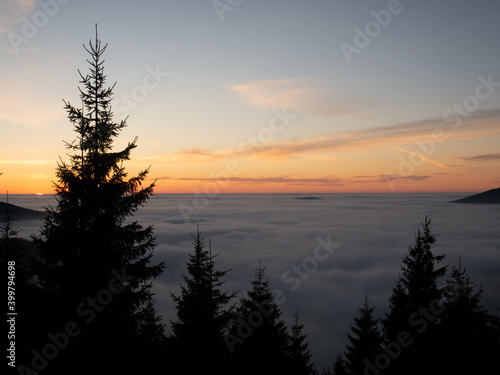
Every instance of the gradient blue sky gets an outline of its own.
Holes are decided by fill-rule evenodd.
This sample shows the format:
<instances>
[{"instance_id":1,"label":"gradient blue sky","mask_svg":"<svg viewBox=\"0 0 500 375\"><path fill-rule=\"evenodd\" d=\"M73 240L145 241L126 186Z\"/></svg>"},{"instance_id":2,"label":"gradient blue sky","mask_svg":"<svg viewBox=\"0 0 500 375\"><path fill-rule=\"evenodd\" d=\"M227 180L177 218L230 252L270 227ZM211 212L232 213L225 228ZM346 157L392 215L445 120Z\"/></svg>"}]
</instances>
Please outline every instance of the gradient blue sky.
<instances>
[{"instance_id":1,"label":"gradient blue sky","mask_svg":"<svg viewBox=\"0 0 500 375\"><path fill-rule=\"evenodd\" d=\"M281 192L298 191L321 192L380 191L478 191L499 186L500 88L481 88L481 99L472 99L482 78L500 83L500 4L494 0L466 1L249 1L222 1L230 11L217 10L213 1L106 1L54 0L0 0L0 129L0 166L2 187L18 193L51 192L56 161L66 153L62 140L75 139L61 99L78 104L78 70L87 71L83 44L93 37L96 22L99 26L99 37L108 44L105 67L110 85L116 81L114 109L118 120L129 113L129 126L116 142L117 148L139 135L138 146L129 165L132 171L152 165L150 176L159 179L157 192L193 192L194 187L201 191L210 179L226 170L229 160L239 166L222 192ZM375 21L372 11L377 12L395 10L386 26L379 26L365 46L347 60L340 45L347 43L355 47L356 28L364 29ZM470 109L458 125L455 104L463 105L468 97ZM130 108L122 96L146 93ZM445 142L436 143L430 138L435 129L444 132ZM291 113L286 123L276 120L276 110ZM161 72L158 82L149 78L152 70ZM396 189L387 182L387 176L398 181ZM42 25L30 31L27 22Z\"/></svg>"}]
</instances>

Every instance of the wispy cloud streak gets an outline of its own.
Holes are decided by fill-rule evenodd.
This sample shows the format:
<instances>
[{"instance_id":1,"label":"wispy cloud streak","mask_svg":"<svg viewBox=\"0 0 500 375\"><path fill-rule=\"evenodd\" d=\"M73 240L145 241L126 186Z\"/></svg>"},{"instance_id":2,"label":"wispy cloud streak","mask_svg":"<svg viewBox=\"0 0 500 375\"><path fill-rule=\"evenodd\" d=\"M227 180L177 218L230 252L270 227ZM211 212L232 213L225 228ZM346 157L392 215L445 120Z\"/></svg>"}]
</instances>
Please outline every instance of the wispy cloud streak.
<instances>
[{"instance_id":1,"label":"wispy cloud streak","mask_svg":"<svg viewBox=\"0 0 500 375\"><path fill-rule=\"evenodd\" d=\"M363 100L351 98L334 92L317 87L320 77L297 77L293 78L268 80L257 80L241 84L232 83L225 86L226 89L234 94L242 101L253 107L264 109L285 108L292 112L312 115L324 117L334 117L350 115L359 115L374 112L370 108L374 104Z\"/></svg>"},{"instance_id":2,"label":"wispy cloud streak","mask_svg":"<svg viewBox=\"0 0 500 375\"><path fill-rule=\"evenodd\" d=\"M472 156L464 157L460 157L456 158L459 160L466 161L478 162L481 161L493 161L500 160L500 153L492 153L490 154L485 154Z\"/></svg>"},{"instance_id":3,"label":"wispy cloud streak","mask_svg":"<svg viewBox=\"0 0 500 375\"><path fill-rule=\"evenodd\" d=\"M387 175L373 175L371 176L355 176L347 178L344 178L328 176L317 178L300 178L287 176L267 177L234 177L230 179L231 184L244 185L261 185L265 184L274 185L276 184L281 185L308 186L346 186L350 184L379 183L387 183ZM213 182L218 179L210 178L186 177L175 177L166 176L151 178L155 180L184 181L203 182ZM422 181L430 179L433 176L427 175L410 175L403 178L408 181Z\"/></svg>"},{"instance_id":4,"label":"wispy cloud streak","mask_svg":"<svg viewBox=\"0 0 500 375\"><path fill-rule=\"evenodd\" d=\"M254 148L248 147L243 150L220 150L214 151L199 149L193 149L179 152L175 155L187 157L194 161L215 161L230 158L251 156L262 159L283 159L297 157L305 154L318 153L348 152L379 147L391 147L395 144L403 145L415 142L432 142L432 136L435 131L442 131L442 137L447 141L461 140L496 136L500 135L500 109L479 110L473 114L458 128L454 128L441 118L416 121L349 131L343 131L333 132L314 137L291 141L270 142L258 145Z\"/></svg>"},{"instance_id":5,"label":"wispy cloud streak","mask_svg":"<svg viewBox=\"0 0 500 375\"><path fill-rule=\"evenodd\" d=\"M35 9L36 5L36 0L7 0L0 3L0 35L12 31L12 28L17 22L21 20L22 16L25 16L29 14Z\"/></svg>"},{"instance_id":6,"label":"wispy cloud streak","mask_svg":"<svg viewBox=\"0 0 500 375\"><path fill-rule=\"evenodd\" d=\"M446 166L443 164L428 158L424 156L414 152L406 150L396 146L393 146L395 149L412 155L417 157L424 161L438 166L446 169Z\"/></svg>"}]
</instances>

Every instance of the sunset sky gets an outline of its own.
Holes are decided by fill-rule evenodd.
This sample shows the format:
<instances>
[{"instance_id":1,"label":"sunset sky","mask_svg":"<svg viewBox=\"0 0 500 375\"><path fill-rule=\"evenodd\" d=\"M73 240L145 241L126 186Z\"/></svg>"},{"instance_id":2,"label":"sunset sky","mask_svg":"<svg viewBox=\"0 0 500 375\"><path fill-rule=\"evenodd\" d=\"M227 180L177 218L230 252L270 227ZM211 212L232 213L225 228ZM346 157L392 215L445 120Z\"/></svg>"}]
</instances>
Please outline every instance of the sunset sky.
<instances>
[{"instance_id":1,"label":"sunset sky","mask_svg":"<svg viewBox=\"0 0 500 375\"><path fill-rule=\"evenodd\" d=\"M68 160L63 140L71 142L76 136L66 116L62 99L78 106L78 68L84 73L88 70L84 45L94 36L97 22L101 41L108 43L104 64L110 86L117 81L113 106L116 122L128 115L128 126L114 143L118 149L138 136L138 146L126 166L131 175L151 165L149 178L157 180L156 193L181 193L294 192L309 193L362 192L478 192L500 186L500 5L499 0L385 1L319 0L121 1L71 0L0 0L0 181L0 192L51 194L58 159Z\"/></svg>"}]
</instances>

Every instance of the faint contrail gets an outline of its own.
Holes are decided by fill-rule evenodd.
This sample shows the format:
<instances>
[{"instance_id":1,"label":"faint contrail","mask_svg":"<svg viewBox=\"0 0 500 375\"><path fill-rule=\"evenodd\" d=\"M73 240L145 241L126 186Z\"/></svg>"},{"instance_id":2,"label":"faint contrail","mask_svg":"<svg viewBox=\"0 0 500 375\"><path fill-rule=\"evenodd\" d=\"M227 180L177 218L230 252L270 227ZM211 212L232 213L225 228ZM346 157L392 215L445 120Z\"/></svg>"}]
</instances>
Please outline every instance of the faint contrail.
<instances>
[{"instance_id":1,"label":"faint contrail","mask_svg":"<svg viewBox=\"0 0 500 375\"><path fill-rule=\"evenodd\" d=\"M441 163L434 161L426 157L411 151L406 150L396 146L393 146L393 148L397 149L397 150L405 152L415 156L426 162L437 165L438 166L446 169L446 166Z\"/></svg>"}]
</instances>

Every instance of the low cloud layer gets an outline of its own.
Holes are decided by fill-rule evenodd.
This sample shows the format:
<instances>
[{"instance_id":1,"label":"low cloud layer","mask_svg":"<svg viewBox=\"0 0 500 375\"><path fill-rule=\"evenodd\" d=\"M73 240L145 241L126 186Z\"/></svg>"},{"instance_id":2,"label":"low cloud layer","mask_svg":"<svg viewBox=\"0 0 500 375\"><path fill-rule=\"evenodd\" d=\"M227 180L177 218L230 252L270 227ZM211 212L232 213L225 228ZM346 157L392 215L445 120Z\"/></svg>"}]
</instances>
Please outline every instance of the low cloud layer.
<instances>
[{"instance_id":1,"label":"low cloud layer","mask_svg":"<svg viewBox=\"0 0 500 375\"><path fill-rule=\"evenodd\" d=\"M154 224L157 245L153 261L166 261L166 270L155 283L157 308L168 327L170 319L175 319L175 310L170 293L178 293L188 255L193 251L189 233L195 233L197 223L207 242L211 240L213 253L218 253L216 264L218 269L230 269L224 288L244 292L249 290L254 268L262 261L273 288L281 291L285 299L282 305L287 323L292 323L292 314L297 310L304 324L313 358L320 370L324 366L332 366L337 353L345 350L349 328L366 294L376 307L375 316L381 319L388 308L388 297L398 277L401 260L414 240L414 234L426 215L432 219L432 229L438 236L434 249L435 254L446 254L445 263L457 266L459 255L473 282L484 287L483 305L491 309L496 307L500 298L500 235L498 231L500 224L499 207L495 205L463 205L446 203L464 196L460 194L346 194L316 195L319 199L302 200L300 195L222 195L207 199L205 208L200 208L187 224L178 207L195 207L197 203L193 195L156 195L133 217L143 224ZM49 197L21 198L14 196L10 200L15 204L24 204L32 208L48 204ZM321 249L316 266L313 261L320 240L327 241L340 244L328 257ZM31 234L39 223L22 223L23 235ZM302 269L301 276L292 272L296 266Z\"/></svg>"}]
</instances>

